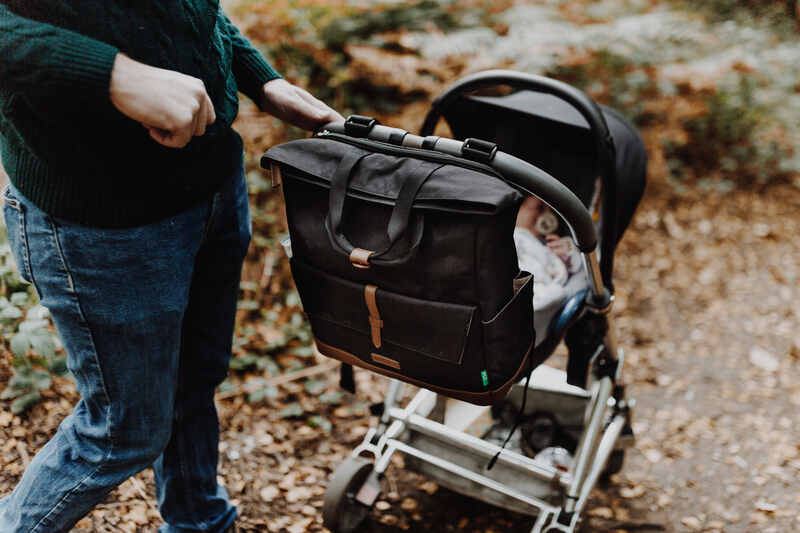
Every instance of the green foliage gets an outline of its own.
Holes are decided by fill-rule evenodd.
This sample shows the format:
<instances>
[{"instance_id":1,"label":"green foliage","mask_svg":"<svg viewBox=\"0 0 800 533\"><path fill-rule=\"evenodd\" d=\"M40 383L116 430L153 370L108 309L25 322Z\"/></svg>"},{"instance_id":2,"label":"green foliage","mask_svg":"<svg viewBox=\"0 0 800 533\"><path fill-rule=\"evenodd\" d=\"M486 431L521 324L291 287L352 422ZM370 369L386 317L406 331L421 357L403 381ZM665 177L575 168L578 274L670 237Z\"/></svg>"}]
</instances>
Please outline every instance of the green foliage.
<instances>
[{"instance_id":1,"label":"green foliage","mask_svg":"<svg viewBox=\"0 0 800 533\"><path fill-rule=\"evenodd\" d=\"M28 300L28 284L20 277L13 261L9 243L7 239L4 219L0 216L0 283L5 289L5 294L10 296L11 300L16 299L14 305L19 306ZM16 293L21 293L21 296L15 296Z\"/></svg>"},{"instance_id":2,"label":"green foliage","mask_svg":"<svg viewBox=\"0 0 800 533\"><path fill-rule=\"evenodd\" d=\"M282 0L270 3L268 9L263 2L251 2L242 6L241 10L270 15L271 22L258 25L260 35L271 35L270 39L261 45L265 54L285 77L308 88L318 97L333 104L344 116L352 112L371 113L389 113L397 111L401 106L427 96L424 91L404 91L389 80L378 80L350 70L351 58L348 52L348 45L367 44L376 48L391 49L403 48L394 38L383 39L387 33L401 31L448 31L492 22L493 4L486 2L447 0L418 0L411 2L386 1L354 3L348 2L326 4L320 1ZM306 136L303 131L289 131L289 138Z\"/></svg>"},{"instance_id":3,"label":"green foliage","mask_svg":"<svg viewBox=\"0 0 800 533\"><path fill-rule=\"evenodd\" d=\"M13 413L20 414L42 399L41 391L49 389L52 384L51 375L65 376L67 372L65 356L59 354L60 341L52 327L47 309L38 304L34 292L25 281L21 279L14 265L10 249L3 229L0 247L0 282L5 288L6 296L0 296L0 334L8 342L7 346L13 355L12 364L13 374L4 390L0 394L0 399L13 401L11 407Z\"/></svg>"},{"instance_id":4,"label":"green foliage","mask_svg":"<svg viewBox=\"0 0 800 533\"><path fill-rule=\"evenodd\" d=\"M670 101L680 99L704 110L680 120L682 135L665 136L662 146L672 182L679 188L696 176L699 185L725 191L735 187L766 183L784 176L780 162L792 153L785 143L779 142L782 130L776 119L775 110L766 108L758 103L756 93L760 82L756 76L742 72L732 72L715 90L696 93L689 87L678 88L668 81L659 79L652 65L627 58L605 50L594 52L589 60L555 67L545 74L582 89L597 101L616 109L637 125L657 127L665 117L650 110L648 103L655 100ZM670 106L661 105L662 112Z\"/></svg>"},{"instance_id":5,"label":"green foliage","mask_svg":"<svg viewBox=\"0 0 800 533\"><path fill-rule=\"evenodd\" d=\"M279 368L272 357L268 355L259 355L252 353L243 353L232 359L230 363L230 368L237 371L254 370L259 370L264 371L270 375L276 375L280 372Z\"/></svg>"},{"instance_id":6,"label":"green foliage","mask_svg":"<svg viewBox=\"0 0 800 533\"><path fill-rule=\"evenodd\" d=\"M344 395L341 391L337 390L333 390L331 391L327 391L318 397L319 401L325 404L336 405L341 404L343 399Z\"/></svg>"},{"instance_id":7,"label":"green foliage","mask_svg":"<svg viewBox=\"0 0 800 533\"><path fill-rule=\"evenodd\" d=\"M700 184L725 189L744 185L763 184L781 175L780 165L782 159L790 155L789 149L768 134L774 124L768 111L757 104L754 97L757 81L751 76L741 74L736 82L720 89L704 98L707 109L705 113L683 120L683 127L687 135L681 142L667 141L664 145L665 156L673 179L682 180L689 170L697 176L715 175L720 177L715 180L706 179Z\"/></svg>"},{"instance_id":8,"label":"green foliage","mask_svg":"<svg viewBox=\"0 0 800 533\"><path fill-rule=\"evenodd\" d=\"M328 385L326 380L321 380L313 379L311 380L307 380L304 384L304 388L307 393L311 395L318 396L326 390Z\"/></svg>"},{"instance_id":9,"label":"green foliage","mask_svg":"<svg viewBox=\"0 0 800 533\"><path fill-rule=\"evenodd\" d=\"M253 404L257 404L269 399L275 399L278 395L278 391L276 387L262 378L256 378L248 380L248 385L251 387L247 397L247 401Z\"/></svg>"},{"instance_id":10,"label":"green foliage","mask_svg":"<svg viewBox=\"0 0 800 533\"><path fill-rule=\"evenodd\" d=\"M762 23L780 31L793 32L796 28L794 21L797 14L797 7L796 0L707 0L700 2L683 0L683 3L693 9L699 9L707 14L710 20L717 22L732 20L745 24Z\"/></svg>"},{"instance_id":11,"label":"green foliage","mask_svg":"<svg viewBox=\"0 0 800 533\"><path fill-rule=\"evenodd\" d=\"M647 99L657 94L660 90L656 83L652 65L644 61L637 61L607 50L597 50L589 60L572 64L558 65L544 74L568 83L585 91L594 99L622 112L625 116L636 124L643 125L650 119L645 108Z\"/></svg>"},{"instance_id":12,"label":"green foliage","mask_svg":"<svg viewBox=\"0 0 800 533\"><path fill-rule=\"evenodd\" d=\"M320 36L327 47L340 48L348 43L368 38L376 34L400 29L411 30L423 29L426 25L433 24L444 31L462 26L457 17L445 8L452 2L437 2L429 0L423 0L417 2L392 4L385 7L352 13L335 18L321 30Z\"/></svg>"},{"instance_id":13,"label":"green foliage","mask_svg":"<svg viewBox=\"0 0 800 533\"><path fill-rule=\"evenodd\" d=\"M278 412L278 417L283 418L294 418L299 417L303 415L304 411L300 404L296 402L294 402L287 405L283 409Z\"/></svg>"},{"instance_id":14,"label":"green foliage","mask_svg":"<svg viewBox=\"0 0 800 533\"><path fill-rule=\"evenodd\" d=\"M262 308L261 303L253 308L259 310L259 324L271 334L266 342L261 341L255 329L251 324L238 327L234 341L234 351L238 354L230 360L230 368L235 371L244 372L258 372L265 376L275 377L285 371L297 370L305 366L299 358L305 359L314 356L310 327L300 310L300 300L296 290L289 290L283 296L283 302L274 302L271 306ZM257 403L276 397L277 391L262 378L247 379L248 402ZM312 394L321 394L324 390L313 381L306 383L306 388ZM257 286L244 282L239 286L244 290L257 290ZM280 364L275 360L281 353L289 356ZM242 302L259 303L254 300L240 300L238 308L243 309ZM279 246L275 241L274 246Z\"/></svg>"}]
</instances>

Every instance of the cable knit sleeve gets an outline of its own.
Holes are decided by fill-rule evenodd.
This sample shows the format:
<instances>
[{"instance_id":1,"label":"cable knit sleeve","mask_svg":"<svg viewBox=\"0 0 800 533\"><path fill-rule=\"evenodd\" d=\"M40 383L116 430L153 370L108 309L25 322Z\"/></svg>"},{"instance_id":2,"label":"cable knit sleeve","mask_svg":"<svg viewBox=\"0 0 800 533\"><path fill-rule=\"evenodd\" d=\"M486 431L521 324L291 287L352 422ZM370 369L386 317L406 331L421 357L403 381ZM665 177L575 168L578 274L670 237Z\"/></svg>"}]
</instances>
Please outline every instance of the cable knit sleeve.
<instances>
[{"instance_id":1,"label":"cable knit sleeve","mask_svg":"<svg viewBox=\"0 0 800 533\"><path fill-rule=\"evenodd\" d=\"M113 65L118 49L110 45L74 32L48 24L27 19L14 13L0 2L0 90L21 91L28 89L67 89L94 93L107 98Z\"/></svg>"},{"instance_id":2,"label":"cable knit sleeve","mask_svg":"<svg viewBox=\"0 0 800 533\"><path fill-rule=\"evenodd\" d=\"M262 96L262 87L268 81L281 77L265 59L262 55L251 43L233 24L223 12L221 15L225 26L224 30L230 36L233 46L233 71L239 90L260 106Z\"/></svg>"}]
</instances>

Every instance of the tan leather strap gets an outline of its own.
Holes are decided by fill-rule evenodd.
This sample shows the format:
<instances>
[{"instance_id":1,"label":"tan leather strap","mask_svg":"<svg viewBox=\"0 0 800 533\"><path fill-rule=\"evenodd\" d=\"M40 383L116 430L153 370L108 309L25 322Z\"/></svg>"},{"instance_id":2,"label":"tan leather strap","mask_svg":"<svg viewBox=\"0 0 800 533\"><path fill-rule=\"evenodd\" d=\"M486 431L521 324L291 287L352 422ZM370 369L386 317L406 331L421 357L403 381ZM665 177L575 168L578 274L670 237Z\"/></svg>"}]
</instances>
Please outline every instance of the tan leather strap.
<instances>
[{"instance_id":1,"label":"tan leather strap","mask_svg":"<svg viewBox=\"0 0 800 533\"><path fill-rule=\"evenodd\" d=\"M383 365L393 368L397 370L401 370L401 366L399 362L395 360L379 354L373 352L370 355L372 360Z\"/></svg>"},{"instance_id":2,"label":"tan leather strap","mask_svg":"<svg viewBox=\"0 0 800 533\"><path fill-rule=\"evenodd\" d=\"M355 268L366 269L370 268L369 257L375 252L359 248L354 248L349 257L351 263Z\"/></svg>"},{"instance_id":3,"label":"tan leather strap","mask_svg":"<svg viewBox=\"0 0 800 533\"><path fill-rule=\"evenodd\" d=\"M383 326L383 322L380 316L379 310L377 305L376 296L377 287L373 285L365 285L365 302L369 312L369 320L371 328L371 334L373 345L377 348L381 348L381 329Z\"/></svg>"},{"instance_id":4,"label":"tan leather strap","mask_svg":"<svg viewBox=\"0 0 800 533\"><path fill-rule=\"evenodd\" d=\"M282 176L280 167L277 163L271 162L270 168L271 172L271 183L273 187L278 186L282 184Z\"/></svg>"},{"instance_id":5,"label":"tan leather strap","mask_svg":"<svg viewBox=\"0 0 800 533\"><path fill-rule=\"evenodd\" d=\"M522 360L519 367L513 376L501 386L495 389L481 392L471 392L446 388L412 378L402 373L363 360L348 352L327 344L315 337L316 346L323 355L337 359L346 364L360 367L392 378L401 380L446 396L458 399L479 405L494 405L505 398L512 385L520 380L528 366L534 342L531 342L525 356Z\"/></svg>"}]
</instances>

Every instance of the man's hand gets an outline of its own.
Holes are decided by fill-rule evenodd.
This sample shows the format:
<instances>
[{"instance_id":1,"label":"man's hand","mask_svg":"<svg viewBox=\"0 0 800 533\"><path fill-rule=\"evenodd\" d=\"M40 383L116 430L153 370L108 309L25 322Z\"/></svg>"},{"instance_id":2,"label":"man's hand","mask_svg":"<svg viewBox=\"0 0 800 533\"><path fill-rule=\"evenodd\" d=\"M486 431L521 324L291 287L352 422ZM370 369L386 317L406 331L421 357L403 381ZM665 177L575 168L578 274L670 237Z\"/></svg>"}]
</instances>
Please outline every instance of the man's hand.
<instances>
[{"instance_id":1,"label":"man's hand","mask_svg":"<svg viewBox=\"0 0 800 533\"><path fill-rule=\"evenodd\" d=\"M293 125L309 131L314 131L331 122L339 121L344 122L344 118L340 114L312 95L305 90L289 83L282 79L275 79L266 83L263 88L262 110Z\"/></svg>"},{"instance_id":2,"label":"man's hand","mask_svg":"<svg viewBox=\"0 0 800 533\"><path fill-rule=\"evenodd\" d=\"M201 136L206 132L206 127L214 122L216 117L213 105L201 80L176 72L149 66L135 61L120 53L116 58L111 77L110 90L111 101L118 110L128 117L144 125L154 140L167 147L178 148L186 146L194 136Z\"/></svg>"}]
</instances>

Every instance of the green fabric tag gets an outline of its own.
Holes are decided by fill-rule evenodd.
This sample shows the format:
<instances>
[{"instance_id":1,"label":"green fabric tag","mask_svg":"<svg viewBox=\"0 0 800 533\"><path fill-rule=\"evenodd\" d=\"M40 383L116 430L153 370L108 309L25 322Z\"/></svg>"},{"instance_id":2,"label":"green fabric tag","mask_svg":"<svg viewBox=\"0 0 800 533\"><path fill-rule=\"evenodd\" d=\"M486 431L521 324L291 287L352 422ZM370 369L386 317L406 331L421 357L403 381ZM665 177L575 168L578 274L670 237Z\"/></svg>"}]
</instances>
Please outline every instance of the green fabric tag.
<instances>
[{"instance_id":1,"label":"green fabric tag","mask_svg":"<svg viewBox=\"0 0 800 533\"><path fill-rule=\"evenodd\" d=\"M485 387L489 385L489 379L488 374L486 370L482 370L481 373L481 377L483 386Z\"/></svg>"}]
</instances>

